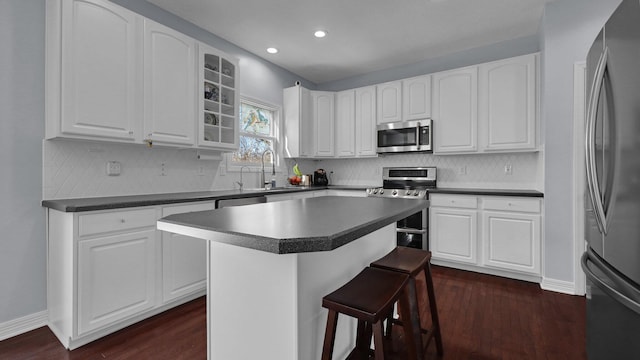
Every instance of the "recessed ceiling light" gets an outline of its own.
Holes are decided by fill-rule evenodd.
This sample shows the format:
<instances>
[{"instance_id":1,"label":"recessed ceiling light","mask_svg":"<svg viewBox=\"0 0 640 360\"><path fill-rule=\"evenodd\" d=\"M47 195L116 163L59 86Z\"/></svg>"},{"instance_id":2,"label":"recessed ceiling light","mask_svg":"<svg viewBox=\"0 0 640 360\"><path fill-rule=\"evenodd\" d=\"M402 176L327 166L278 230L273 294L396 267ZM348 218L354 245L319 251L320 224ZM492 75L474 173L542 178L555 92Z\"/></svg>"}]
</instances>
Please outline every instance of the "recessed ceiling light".
<instances>
[{"instance_id":1,"label":"recessed ceiling light","mask_svg":"<svg viewBox=\"0 0 640 360\"><path fill-rule=\"evenodd\" d=\"M314 36L318 38L322 38L326 36L327 34L327 32L323 30L317 30L316 32L315 30Z\"/></svg>"},{"instance_id":2,"label":"recessed ceiling light","mask_svg":"<svg viewBox=\"0 0 640 360\"><path fill-rule=\"evenodd\" d=\"M271 54L274 54L278 53L278 49L273 47L269 47L268 49L267 47L267 52Z\"/></svg>"}]
</instances>

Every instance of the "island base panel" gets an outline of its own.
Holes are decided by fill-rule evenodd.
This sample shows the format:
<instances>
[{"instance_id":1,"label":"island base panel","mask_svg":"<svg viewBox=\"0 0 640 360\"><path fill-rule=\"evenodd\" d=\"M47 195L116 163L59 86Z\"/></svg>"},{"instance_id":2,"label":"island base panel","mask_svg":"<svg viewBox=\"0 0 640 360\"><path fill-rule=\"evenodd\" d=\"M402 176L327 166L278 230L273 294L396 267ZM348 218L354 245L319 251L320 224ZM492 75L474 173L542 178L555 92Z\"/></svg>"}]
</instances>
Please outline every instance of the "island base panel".
<instances>
[{"instance_id":1,"label":"island base panel","mask_svg":"<svg viewBox=\"0 0 640 360\"><path fill-rule=\"evenodd\" d=\"M211 241L208 242L208 313L209 360L228 359L270 358L282 360L317 359L321 356L327 313L321 306L322 297L340 287L372 262L385 255L395 247L395 223L331 251L280 255ZM355 320L342 316L338 322L334 359L344 359L355 344Z\"/></svg>"}]
</instances>

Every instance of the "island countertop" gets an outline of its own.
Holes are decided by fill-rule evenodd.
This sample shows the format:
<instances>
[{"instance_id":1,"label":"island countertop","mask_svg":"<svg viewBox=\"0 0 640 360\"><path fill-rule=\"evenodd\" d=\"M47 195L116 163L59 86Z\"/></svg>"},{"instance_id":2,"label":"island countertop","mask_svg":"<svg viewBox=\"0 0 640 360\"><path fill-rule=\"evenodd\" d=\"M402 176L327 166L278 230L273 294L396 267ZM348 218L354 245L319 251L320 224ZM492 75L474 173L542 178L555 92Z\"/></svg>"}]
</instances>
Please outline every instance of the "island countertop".
<instances>
[{"instance_id":1,"label":"island countertop","mask_svg":"<svg viewBox=\"0 0 640 360\"><path fill-rule=\"evenodd\" d=\"M158 229L204 239L277 254L285 254L324 251L330 251L430 206L428 200L375 198L365 198L326 196L295 200L267 203L172 215L160 219L157 224Z\"/></svg>"}]
</instances>

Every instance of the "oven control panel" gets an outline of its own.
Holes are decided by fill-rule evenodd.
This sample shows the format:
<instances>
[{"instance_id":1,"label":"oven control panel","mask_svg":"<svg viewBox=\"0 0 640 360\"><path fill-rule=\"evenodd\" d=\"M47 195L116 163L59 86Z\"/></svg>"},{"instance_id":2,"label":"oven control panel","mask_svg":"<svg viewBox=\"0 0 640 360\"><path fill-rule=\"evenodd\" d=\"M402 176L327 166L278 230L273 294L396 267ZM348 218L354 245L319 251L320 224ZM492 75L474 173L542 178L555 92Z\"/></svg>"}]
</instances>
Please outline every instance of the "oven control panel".
<instances>
[{"instance_id":1,"label":"oven control panel","mask_svg":"<svg viewBox=\"0 0 640 360\"><path fill-rule=\"evenodd\" d=\"M367 196L374 197L402 198L409 199L427 199L427 190L421 189L422 190L400 189L395 189L373 188L369 188L365 191L367 192Z\"/></svg>"}]
</instances>

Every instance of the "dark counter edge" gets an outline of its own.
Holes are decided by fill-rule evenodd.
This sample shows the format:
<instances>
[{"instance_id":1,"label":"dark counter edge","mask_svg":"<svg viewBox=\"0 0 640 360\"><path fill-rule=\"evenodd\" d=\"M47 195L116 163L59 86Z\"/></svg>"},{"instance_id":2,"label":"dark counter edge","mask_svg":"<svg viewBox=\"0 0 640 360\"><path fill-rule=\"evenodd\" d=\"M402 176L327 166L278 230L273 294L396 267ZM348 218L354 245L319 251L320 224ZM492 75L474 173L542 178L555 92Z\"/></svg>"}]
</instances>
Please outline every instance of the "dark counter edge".
<instances>
[{"instance_id":1,"label":"dark counter edge","mask_svg":"<svg viewBox=\"0 0 640 360\"><path fill-rule=\"evenodd\" d=\"M426 201L421 204L397 213L392 216L387 216L353 228L343 232L331 236L321 237L295 238L279 239L254 235L250 235L210 229L206 227L172 220L170 215L158 221L184 226L188 226L219 233L219 238L215 241L250 249L262 251L275 254L285 254L330 251L340 247L378 230L386 226L394 223L422 209L428 208L430 202Z\"/></svg>"},{"instance_id":2,"label":"dark counter edge","mask_svg":"<svg viewBox=\"0 0 640 360\"><path fill-rule=\"evenodd\" d=\"M198 192L169 193L104 197L76 198L68 199L42 200L41 205L44 207L64 212L80 212L149 206L164 205L195 202L243 198L299 192L325 190L366 190L367 186L353 186L332 185L328 186L316 186L301 188L287 187L266 191L251 191L241 192L237 190L206 191ZM502 196L543 197L543 193L535 190L515 190L481 189L441 188L429 189L430 193Z\"/></svg>"}]
</instances>

